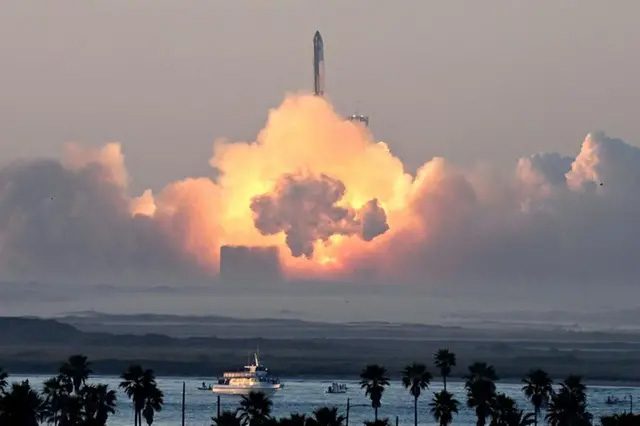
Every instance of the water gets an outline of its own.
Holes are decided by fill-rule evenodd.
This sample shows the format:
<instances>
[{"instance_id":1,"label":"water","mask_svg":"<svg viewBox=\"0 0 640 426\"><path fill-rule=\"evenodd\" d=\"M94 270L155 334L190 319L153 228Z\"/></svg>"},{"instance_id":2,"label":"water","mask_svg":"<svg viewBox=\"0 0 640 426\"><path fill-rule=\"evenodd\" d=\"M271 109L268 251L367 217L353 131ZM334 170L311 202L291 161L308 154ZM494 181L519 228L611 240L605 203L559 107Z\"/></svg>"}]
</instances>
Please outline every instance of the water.
<instances>
[{"instance_id":1,"label":"water","mask_svg":"<svg viewBox=\"0 0 640 426\"><path fill-rule=\"evenodd\" d=\"M349 388L346 394L326 394L326 389L331 384L331 380L312 380L291 379L283 381L286 386L272 397L274 415L281 417L293 412L310 413L316 408L322 406L336 406L345 414L347 397L351 400L350 425L362 425L363 420L369 420L374 416L369 400L365 398L356 380L344 381ZM203 378L160 377L156 380L166 396L163 410L157 414L154 425L163 426L175 426L180 424L181 408L182 382L186 382L186 424L190 426L203 426L212 424L211 418L216 412L216 396L210 392L196 389L202 384ZM598 425L600 416L628 410L628 404L610 406L605 404L607 396L615 396L622 400L632 394L635 401L640 395L640 387L626 386L588 386L589 409ZM397 380L384 392L379 417L389 417L394 422L397 415L401 425L413 426L413 399ZM454 419L455 425L475 425L474 413L465 406L465 395L462 383L454 381L448 384L448 390L452 392L461 403L460 412ZM131 402L119 391L117 413L110 418L109 425L118 426L133 425ZM433 392L442 390L441 382L435 381L419 400L419 422L423 425L436 425L430 414L428 404ZM498 391L503 392L514 398L520 407L530 410L530 406L523 397L520 384L498 382ZM11 375L9 381L20 381L28 379L32 386L41 389L42 382L51 376L35 375L25 376ZM116 389L120 379L114 376L93 377L92 381L108 384L110 388ZM239 396L221 396L222 409L236 409Z\"/></svg>"}]
</instances>

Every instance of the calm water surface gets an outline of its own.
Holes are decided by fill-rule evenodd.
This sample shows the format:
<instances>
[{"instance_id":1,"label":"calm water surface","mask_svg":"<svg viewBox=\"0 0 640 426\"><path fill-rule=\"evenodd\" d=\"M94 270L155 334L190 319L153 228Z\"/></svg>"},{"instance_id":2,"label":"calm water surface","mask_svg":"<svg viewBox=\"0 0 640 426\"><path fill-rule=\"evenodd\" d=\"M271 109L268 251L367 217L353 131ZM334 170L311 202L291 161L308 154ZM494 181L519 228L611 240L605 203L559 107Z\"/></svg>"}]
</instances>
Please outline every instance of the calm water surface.
<instances>
[{"instance_id":1,"label":"calm water surface","mask_svg":"<svg viewBox=\"0 0 640 426\"><path fill-rule=\"evenodd\" d=\"M350 425L362 425L362 421L371 419L373 414L369 401L365 398L356 381L343 381L349 388L347 394L326 394L326 388L331 384L330 380L312 380L290 379L284 381L285 387L273 396L273 411L276 416L284 416L292 412L309 413L319 406L337 406L345 415L347 398L351 399ZM180 425L182 383L186 381L186 424L192 426L211 425L211 418L216 412L216 396L210 392L197 390L204 379L208 384L211 379L199 378L159 377L158 382L165 395L165 404L163 409L157 416L154 425L165 426ZM640 395L640 388L629 386L589 386L588 398L589 409L597 420L602 415L628 410L628 403L614 406L604 404L608 395L615 396L622 400L632 394L634 402ZM379 416L388 417L394 421L397 415L401 425L413 425L413 400L405 388L396 380L384 393ZM464 406L465 396L462 382L447 383L449 389L461 403L460 413L454 420L455 425L475 425L473 413ZM133 425L133 417L131 405L125 395L118 391L118 407L116 415L111 417L109 424L114 426ZM420 425L436 425L428 410L428 404L433 392L442 389L441 383L435 382L419 401ZM530 409L520 390L521 385L512 383L498 383L498 390L507 394L516 399L521 408ZM32 385L41 389L42 382L51 376L32 375L28 376L12 375L10 381L29 380ZM239 396L222 396L221 403L223 409L236 409ZM114 376L93 377L93 381L107 384L116 390L120 379Z\"/></svg>"}]
</instances>

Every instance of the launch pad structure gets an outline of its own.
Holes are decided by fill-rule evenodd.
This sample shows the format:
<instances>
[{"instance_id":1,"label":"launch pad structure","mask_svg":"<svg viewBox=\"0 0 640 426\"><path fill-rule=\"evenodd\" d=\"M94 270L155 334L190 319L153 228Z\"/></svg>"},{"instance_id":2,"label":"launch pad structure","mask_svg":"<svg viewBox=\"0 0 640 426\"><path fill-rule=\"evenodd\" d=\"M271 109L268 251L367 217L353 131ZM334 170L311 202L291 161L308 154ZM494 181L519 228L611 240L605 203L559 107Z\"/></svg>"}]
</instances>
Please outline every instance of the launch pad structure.
<instances>
[{"instance_id":1,"label":"launch pad structure","mask_svg":"<svg viewBox=\"0 0 640 426\"><path fill-rule=\"evenodd\" d=\"M325 75L324 52L324 44L323 39L319 31L316 31L313 39L313 65L314 87L314 96L324 96L325 88ZM353 114L345 118L353 122L358 122L368 128L369 123L369 117L362 114Z\"/></svg>"}]
</instances>

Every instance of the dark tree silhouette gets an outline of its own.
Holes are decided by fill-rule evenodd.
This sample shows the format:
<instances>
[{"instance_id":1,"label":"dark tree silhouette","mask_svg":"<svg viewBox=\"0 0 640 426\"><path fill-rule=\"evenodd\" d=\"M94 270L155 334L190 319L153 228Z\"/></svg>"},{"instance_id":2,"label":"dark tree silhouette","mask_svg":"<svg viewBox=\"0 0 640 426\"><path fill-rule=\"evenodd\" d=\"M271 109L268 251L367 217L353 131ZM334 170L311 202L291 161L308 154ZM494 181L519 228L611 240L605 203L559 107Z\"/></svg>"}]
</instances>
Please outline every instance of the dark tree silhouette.
<instances>
[{"instance_id":1,"label":"dark tree silhouette","mask_svg":"<svg viewBox=\"0 0 640 426\"><path fill-rule=\"evenodd\" d=\"M515 401L510 397L502 393L500 393L493 399L491 409L491 419L490 426L526 426L530 425L534 422L532 413L525 414L523 410L519 410Z\"/></svg>"},{"instance_id":2,"label":"dark tree silhouette","mask_svg":"<svg viewBox=\"0 0 640 426\"><path fill-rule=\"evenodd\" d=\"M293 413L288 417L284 417L279 420L278 423L281 426L315 426L315 419L307 418L305 414Z\"/></svg>"},{"instance_id":3,"label":"dark tree silhouette","mask_svg":"<svg viewBox=\"0 0 640 426\"><path fill-rule=\"evenodd\" d=\"M592 416L586 409L586 387L582 382L580 376L571 375L564 380L561 384L558 392L552 395L547 412L546 419L550 426L585 426L591 424Z\"/></svg>"},{"instance_id":4,"label":"dark tree silhouette","mask_svg":"<svg viewBox=\"0 0 640 426\"><path fill-rule=\"evenodd\" d=\"M602 426L635 426L640 425L640 414L622 413L624 414L617 414L610 416L605 416L601 417L601 422Z\"/></svg>"},{"instance_id":5,"label":"dark tree silhouette","mask_svg":"<svg viewBox=\"0 0 640 426\"><path fill-rule=\"evenodd\" d=\"M36 391L31 388L27 381L20 383L13 383L10 389L4 393L0 399L0 425L31 426L38 426L43 413L43 401Z\"/></svg>"},{"instance_id":6,"label":"dark tree silhouette","mask_svg":"<svg viewBox=\"0 0 640 426\"><path fill-rule=\"evenodd\" d=\"M390 423L388 418L384 418L382 419L377 419L373 421L364 421L364 425L367 426L390 426Z\"/></svg>"},{"instance_id":7,"label":"dark tree silhouette","mask_svg":"<svg viewBox=\"0 0 640 426\"><path fill-rule=\"evenodd\" d=\"M60 375L48 379L44 383L43 389L44 403L44 417L48 423L52 423L53 426L57 426L60 418L63 416L64 400L67 394L72 391L72 386L70 382L66 382L64 376Z\"/></svg>"},{"instance_id":8,"label":"dark tree silhouette","mask_svg":"<svg viewBox=\"0 0 640 426\"><path fill-rule=\"evenodd\" d=\"M8 379L8 375L1 367L0 369L0 395L3 394L8 384L7 377Z\"/></svg>"},{"instance_id":9,"label":"dark tree silhouette","mask_svg":"<svg viewBox=\"0 0 640 426\"><path fill-rule=\"evenodd\" d=\"M431 403L429 404L431 413L438 422L440 426L447 426L453 422L453 415L458 413L459 401L455 399L453 395L445 390L435 393Z\"/></svg>"},{"instance_id":10,"label":"dark tree silhouette","mask_svg":"<svg viewBox=\"0 0 640 426\"><path fill-rule=\"evenodd\" d=\"M81 386L84 385L87 379L92 372L89 367L89 363L86 356L82 355L72 355L59 369L60 374L68 378L72 383L74 392L78 394Z\"/></svg>"},{"instance_id":11,"label":"dark tree silhouette","mask_svg":"<svg viewBox=\"0 0 640 426\"><path fill-rule=\"evenodd\" d=\"M427 371L426 365L413 363L412 365L406 366L402 373L402 380L403 386L409 390L414 399L414 426L418 426L418 399L422 390L427 389L433 376Z\"/></svg>"},{"instance_id":12,"label":"dark tree silhouette","mask_svg":"<svg viewBox=\"0 0 640 426\"><path fill-rule=\"evenodd\" d=\"M153 370L148 369L146 370L139 365L132 365L121 375L122 381L119 386L132 401L134 409L134 426L142 426L142 416L144 415L145 419L149 425L152 424L155 412L160 411L163 404L163 394L157 386Z\"/></svg>"},{"instance_id":13,"label":"dark tree silhouette","mask_svg":"<svg viewBox=\"0 0 640 426\"><path fill-rule=\"evenodd\" d=\"M344 416L338 414L338 409L335 407L322 407L317 409L313 413L313 418L309 422L309 426L342 426L345 420Z\"/></svg>"},{"instance_id":14,"label":"dark tree silhouette","mask_svg":"<svg viewBox=\"0 0 640 426\"><path fill-rule=\"evenodd\" d=\"M144 408L145 399L143 383L143 377L145 373L144 369L139 365L131 365L126 371L122 373L121 378L122 380L119 386L133 403L134 415L134 426L141 426L141 413Z\"/></svg>"},{"instance_id":15,"label":"dark tree silhouette","mask_svg":"<svg viewBox=\"0 0 640 426\"><path fill-rule=\"evenodd\" d=\"M84 408L84 421L83 426L106 426L109 415L115 413L116 403L116 392L113 390L109 390L107 385L101 384L95 385L87 385L82 388L81 392Z\"/></svg>"},{"instance_id":16,"label":"dark tree silhouette","mask_svg":"<svg viewBox=\"0 0 640 426\"><path fill-rule=\"evenodd\" d=\"M145 378L143 381L145 400L144 407L142 413L148 426L152 426L156 412L161 411L164 402L163 398L164 396L162 391L157 387L154 376L152 375L145 374Z\"/></svg>"},{"instance_id":17,"label":"dark tree silhouette","mask_svg":"<svg viewBox=\"0 0 640 426\"><path fill-rule=\"evenodd\" d=\"M452 367L456 366L456 358L455 353L451 352L447 349L439 349L434 355L434 364L440 371L441 376L443 380L444 390L447 390L447 377L450 375Z\"/></svg>"},{"instance_id":18,"label":"dark tree silhouette","mask_svg":"<svg viewBox=\"0 0 640 426\"><path fill-rule=\"evenodd\" d=\"M238 408L238 412L241 423L246 426L259 426L265 424L270 418L272 404L271 400L267 398L265 394L261 392L250 392L247 396L243 395L240 402L240 407Z\"/></svg>"},{"instance_id":19,"label":"dark tree silhouette","mask_svg":"<svg viewBox=\"0 0 640 426\"><path fill-rule=\"evenodd\" d=\"M546 407L553 392L553 381L546 372L540 369L530 371L522 380L523 384L522 390L524 394L534 407L534 424L537 426L538 422L538 418L543 407Z\"/></svg>"},{"instance_id":20,"label":"dark tree silhouette","mask_svg":"<svg viewBox=\"0 0 640 426\"><path fill-rule=\"evenodd\" d=\"M365 395L370 398L374 412L374 419L378 421L378 409L381 405L381 400L385 387L389 385L389 378L386 376L387 372L385 368L376 364L368 365L362 370L360 375L361 379L360 383L362 389L365 389Z\"/></svg>"},{"instance_id":21,"label":"dark tree silhouette","mask_svg":"<svg viewBox=\"0 0 640 426\"><path fill-rule=\"evenodd\" d=\"M212 426L241 426L241 421L237 416L235 412L227 411L223 411L219 417L213 417L212 420L213 421Z\"/></svg>"},{"instance_id":22,"label":"dark tree silhouette","mask_svg":"<svg viewBox=\"0 0 640 426\"><path fill-rule=\"evenodd\" d=\"M477 420L477 426L485 426L487 417L491 414L491 406L494 399L496 391L495 382L498 378L493 367L482 362L477 362L468 367L469 371L465 385L467 392L467 405L471 408L475 409Z\"/></svg>"}]
</instances>

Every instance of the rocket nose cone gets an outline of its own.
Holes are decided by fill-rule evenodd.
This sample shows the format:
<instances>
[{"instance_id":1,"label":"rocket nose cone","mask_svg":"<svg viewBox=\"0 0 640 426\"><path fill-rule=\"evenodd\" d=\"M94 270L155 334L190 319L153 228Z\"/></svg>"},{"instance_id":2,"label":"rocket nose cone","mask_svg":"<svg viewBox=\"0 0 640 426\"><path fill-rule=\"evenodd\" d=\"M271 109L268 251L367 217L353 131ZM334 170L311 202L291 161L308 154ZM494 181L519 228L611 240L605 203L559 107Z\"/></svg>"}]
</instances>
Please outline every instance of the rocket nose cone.
<instances>
[{"instance_id":1,"label":"rocket nose cone","mask_svg":"<svg viewBox=\"0 0 640 426\"><path fill-rule=\"evenodd\" d=\"M314 36L314 40L320 40L322 39L321 35L319 31L316 31Z\"/></svg>"}]
</instances>

